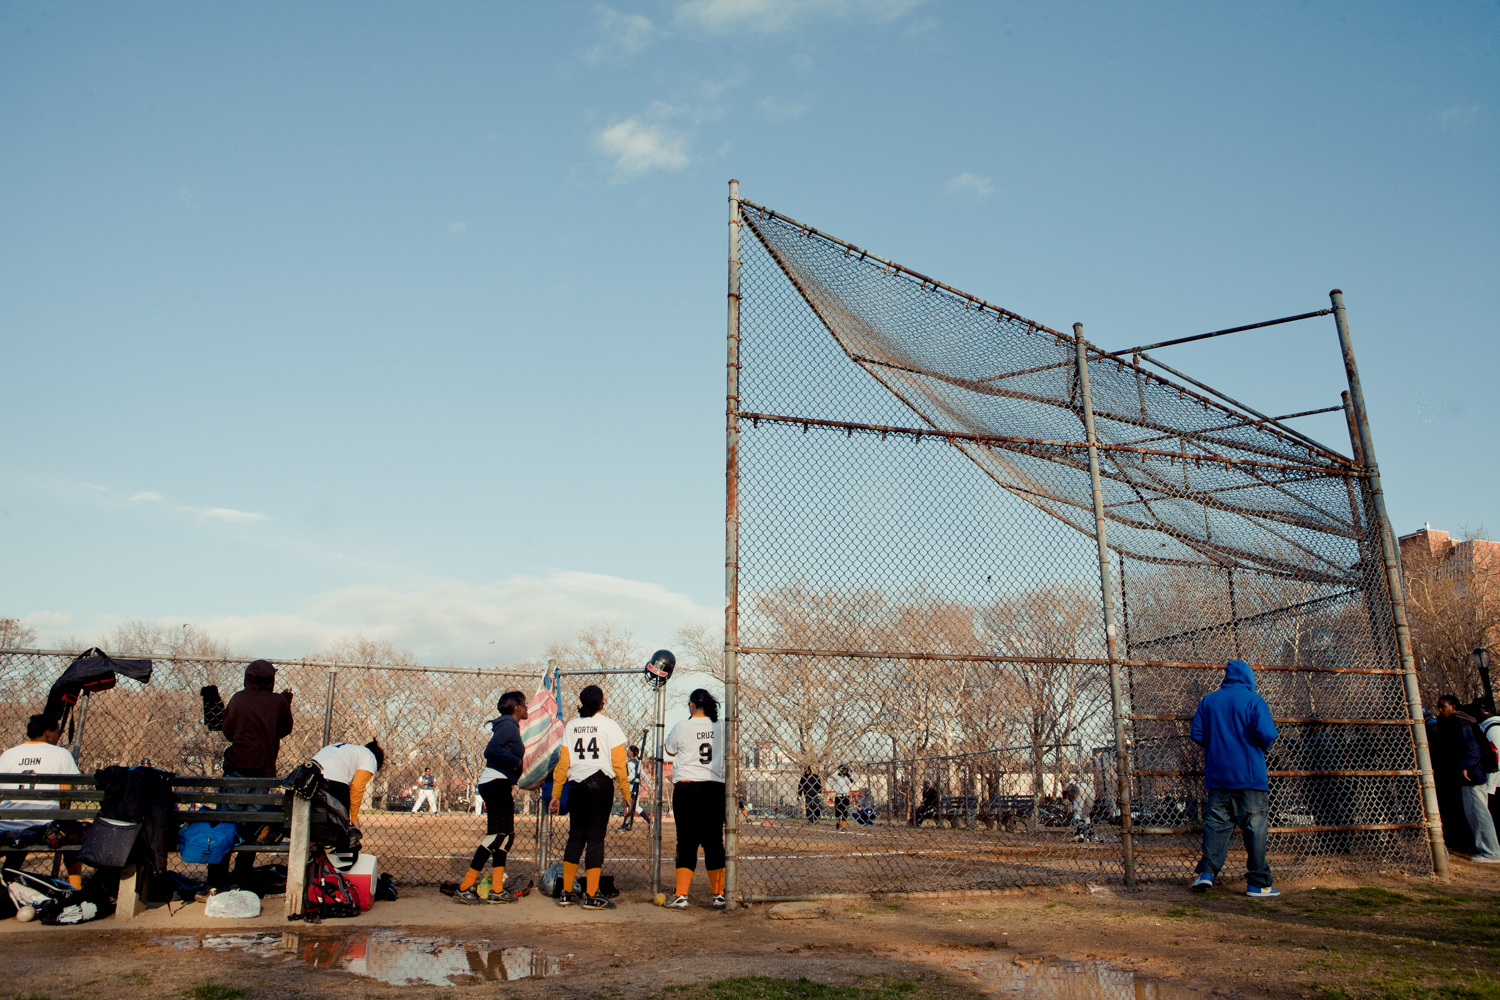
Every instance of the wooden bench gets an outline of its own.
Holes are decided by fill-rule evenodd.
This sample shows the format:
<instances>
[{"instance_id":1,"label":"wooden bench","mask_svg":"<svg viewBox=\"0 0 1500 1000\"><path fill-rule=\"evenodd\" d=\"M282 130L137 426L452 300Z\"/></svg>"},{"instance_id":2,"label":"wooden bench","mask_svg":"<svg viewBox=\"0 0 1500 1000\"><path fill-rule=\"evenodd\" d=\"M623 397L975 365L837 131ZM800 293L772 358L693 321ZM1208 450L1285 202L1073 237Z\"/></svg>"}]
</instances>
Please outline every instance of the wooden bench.
<instances>
[{"instance_id":1,"label":"wooden bench","mask_svg":"<svg viewBox=\"0 0 1500 1000\"><path fill-rule=\"evenodd\" d=\"M289 810L280 778L251 778L178 775L170 780L178 799L177 815L181 824L197 822L264 824L283 824L290 836L279 843L235 845L231 853L287 854L286 914L290 917L302 913L305 871L309 853L308 831L314 817L310 801L293 796ZM96 817L104 794L97 786L94 775L0 774L0 783L22 780L32 784L72 786L69 790L19 788L0 791L0 800L33 800L66 802L70 809L0 808L0 820L35 821L67 820L90 821ZM122 868L115 920L131 921L147 908L148 871L134 864ZM55 850L42 844L41 849L15 848L15 852L54 853L54 876L59 871L63 854L78 852L80 845L65 845ZM176 852L175 842L169 850Z\"/></svg>"}]
</instances>

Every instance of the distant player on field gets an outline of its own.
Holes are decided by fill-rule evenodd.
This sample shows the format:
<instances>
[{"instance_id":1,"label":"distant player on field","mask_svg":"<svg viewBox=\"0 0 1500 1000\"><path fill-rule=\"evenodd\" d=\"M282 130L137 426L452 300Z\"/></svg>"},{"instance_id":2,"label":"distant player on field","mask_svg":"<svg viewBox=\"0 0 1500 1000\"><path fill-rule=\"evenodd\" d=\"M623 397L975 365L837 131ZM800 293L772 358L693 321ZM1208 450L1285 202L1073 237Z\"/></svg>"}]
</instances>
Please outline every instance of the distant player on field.
<instances>
[{"instance_id":1,"label":"distant player on field","mask_svg":"<svg viewBox=\"0 0 1500 1000\"><path fill-rule=\"evenodd\" d=\"M676 825L676 896L665 905L675 908L687 908L690 904L687 894L696 868L698 851L702 847L714 908L725 907L725 851L723 839L726 806L723 755L723 728L718 719L718 703L711 693L701 688L693 691L688 699L691 717L676 724L666 742L664 752L674 758L673 809Z\"/></svg>"}]
</instances>

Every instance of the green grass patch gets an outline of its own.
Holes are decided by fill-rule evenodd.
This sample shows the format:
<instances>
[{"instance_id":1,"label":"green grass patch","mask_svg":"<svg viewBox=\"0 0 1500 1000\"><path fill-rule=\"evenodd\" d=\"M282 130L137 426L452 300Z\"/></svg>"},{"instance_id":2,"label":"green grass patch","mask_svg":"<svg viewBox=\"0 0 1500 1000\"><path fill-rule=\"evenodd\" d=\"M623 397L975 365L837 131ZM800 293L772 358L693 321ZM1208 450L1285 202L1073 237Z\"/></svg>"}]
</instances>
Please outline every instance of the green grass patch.
<instances>
[{"instance_id":1,"label":"green grass patch","mask_svg":"<svg viewBox=\"0 0 1500 1000\"><path fill-rule=\"evenodd\" d=\"M227 986L216 983L210 980L201 985L181 991L181 995L189 1000L238 1000L246 995L246 990Z\"/></svg>"},{"instance_id":2,"label":"green grass patch","mask_svg":"<svg viewBox=\"0 0 1500 1000\"><path fill-rule=\"evenodd\" d=\"M953 988L886 976L873 976L854 986L831 986L802 978L794 979L756 976L731 978L703 985L668 987L666 991L676 997L706 1000L936 1000L953 996Z\"/></svg>"}]
</instances>

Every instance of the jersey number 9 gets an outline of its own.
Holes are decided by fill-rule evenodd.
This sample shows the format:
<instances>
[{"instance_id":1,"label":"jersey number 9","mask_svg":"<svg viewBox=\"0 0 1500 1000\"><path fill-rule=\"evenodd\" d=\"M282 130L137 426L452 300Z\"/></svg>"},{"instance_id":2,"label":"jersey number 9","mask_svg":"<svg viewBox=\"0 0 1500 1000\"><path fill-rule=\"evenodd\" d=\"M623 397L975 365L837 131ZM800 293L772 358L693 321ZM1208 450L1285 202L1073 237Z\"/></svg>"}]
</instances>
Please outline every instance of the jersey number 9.
<instances>
[{"instance_id":1,"label":"jersey number 9","mask_svg":"<svg viewBox=\"0 0 1500 1000\"><path fill-rule=\"evenodd\" d=\"M711 742L700 743L699 752L699 763L705 765L711 764L713 757L713 747Z\"/></svg>"}]
</instances>

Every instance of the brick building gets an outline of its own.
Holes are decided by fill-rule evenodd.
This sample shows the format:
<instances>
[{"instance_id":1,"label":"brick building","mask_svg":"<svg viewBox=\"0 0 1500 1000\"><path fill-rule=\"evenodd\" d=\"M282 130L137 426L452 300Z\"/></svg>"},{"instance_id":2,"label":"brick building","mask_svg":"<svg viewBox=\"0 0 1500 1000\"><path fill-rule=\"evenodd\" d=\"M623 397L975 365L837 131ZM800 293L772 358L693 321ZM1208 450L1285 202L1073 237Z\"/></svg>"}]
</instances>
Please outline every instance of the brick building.
<instances>
[{"instance_id":1,"label":"brick building","mask_svg":"<svg viewBox=\"0 0 1500 1000\"><path fill-rule=\"evenodd\" d=\"M1454 541L1447 532L1432 529L1428 523L1422 530L1400 537L1398 541L1404 573L1408 576L1418 573L1432 571L1461 581L1477 573L1486 575L1492 572L1500 572L1500 542L1478 539L1466 541Z\"/></svg>"}]
</instances>

